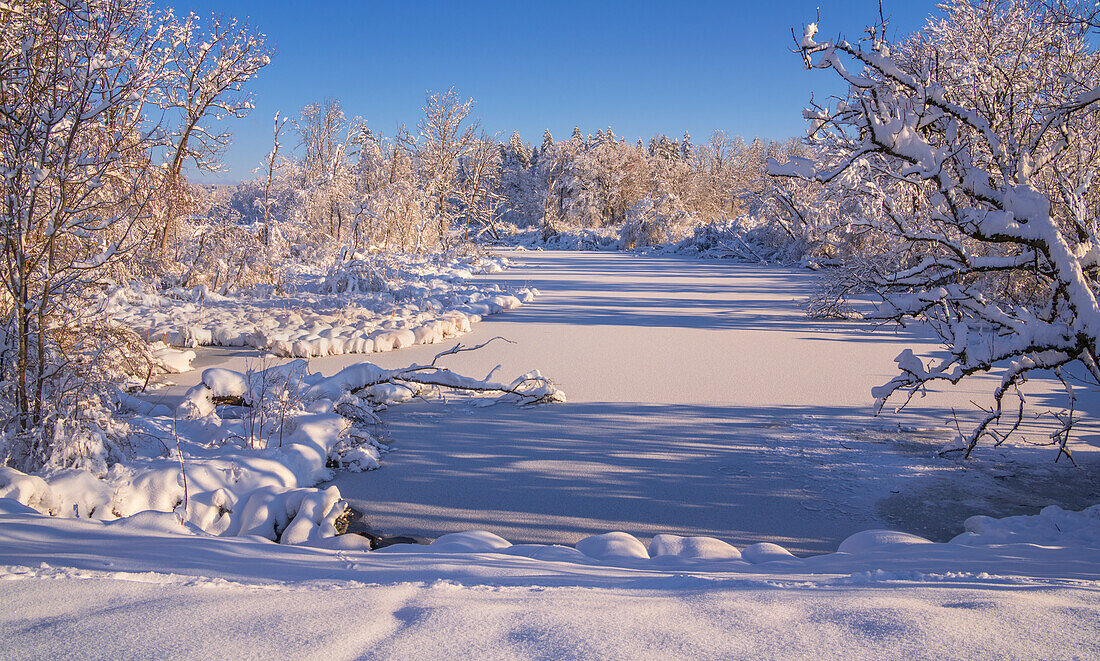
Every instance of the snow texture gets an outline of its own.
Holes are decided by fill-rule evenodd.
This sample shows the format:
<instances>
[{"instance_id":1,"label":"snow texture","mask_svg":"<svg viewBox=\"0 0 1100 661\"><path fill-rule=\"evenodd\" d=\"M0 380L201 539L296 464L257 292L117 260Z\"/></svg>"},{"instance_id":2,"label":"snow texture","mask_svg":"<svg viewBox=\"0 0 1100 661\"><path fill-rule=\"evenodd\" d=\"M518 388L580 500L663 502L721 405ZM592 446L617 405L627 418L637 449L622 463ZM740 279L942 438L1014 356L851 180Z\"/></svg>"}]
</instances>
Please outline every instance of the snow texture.
<instances>
[{"instance_id":1,"label":"snow texture","mask_svg":"<svg viewBox=\"0 0 1100 661\"><path fill-rule=\"evenodd\" d=\"M218 294L201 285L189 290L175 289L162 293L152 292L136 282L113 290L106 301L107 310L117 322L127 325L155 344L154 354L169 372L185 372L194 353L169 349L167 344L183 347L209 346L252 347L278 356L304 358L331 355L385 352L418 344L434 344L463 334L484 317L515 308L534 299L538 292L525 287L508 292L494 286L477 286L469 282L474 272L497 273L508 263L500 258L464 259L439 263L406 255L399 266L373 263L367 258L349 263L324 274L301 271L293 278L286 294L278 295L269 285L231 296Z\"/></svg>"},{"instance_id":2,"label":"snow texture","mask_svg":"<svg viewBox=\"0 0 1100 661\"><path fill-rule=\"evenodd\" d=\"M44 517L6 498L0 503L0 648L31 658L160 656L169 648L187 656L478 657L769 658L1094 658L1098 650L1100 547L1076 543L1097 533L1097 516L1065 512L1065 536L1048 544L879 544L793 561L752 564L730 558L647 557L629 534L590 537L590 555L556 546L514 545L484 531L449 535L428 546L402 545L372 553L341 536L319 548L275 545L260 537L213 537L179 525L171 514L148 513L113 523ZM998 522L999 529L1026 537L1041 517L1014 517ZM600 553L622 543L630 552ZM159 614L154 627L148 623L151 607Z\"/></svg>"}]
</instances>

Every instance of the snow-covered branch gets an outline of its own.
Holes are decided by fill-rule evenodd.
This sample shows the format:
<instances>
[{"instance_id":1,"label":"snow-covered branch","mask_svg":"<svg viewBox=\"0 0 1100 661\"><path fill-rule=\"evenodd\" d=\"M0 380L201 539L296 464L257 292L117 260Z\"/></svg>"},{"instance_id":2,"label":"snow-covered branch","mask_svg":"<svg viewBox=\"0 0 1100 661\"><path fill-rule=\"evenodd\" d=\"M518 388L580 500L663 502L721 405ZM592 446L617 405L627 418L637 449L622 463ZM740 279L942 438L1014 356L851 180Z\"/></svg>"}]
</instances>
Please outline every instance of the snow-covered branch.
<instances>
[{"instance_id":1,"label":"snow-covered branch","mask_svg":"<svg viewBox=\"0 0 1100 661\"><path fill-rule=\"evenodd\" d=\"M831 69L849 85L848 95L831 107L808 110L810 143L819 158L768 164L773 175L816 181L866 201L846 222L863 232L864 251L850 256L849 274L884 301L868 318L906 323L915 319L930 324L943 340L950 356L929 369L909 351L897 358L901 374L873 392L880 405L897 392L912 394L938 379L954 383L975 373L996 372L1002 376L986 418L965 440L967 455L1001 417L1001 400L1035 370L1056 370L1077 362L1095 379L1100 323L1097 220L1098 194L1092 185L1100 160L1091 142L1100 123L1100 91L1095 73L1100 65L1100 53L1088 37L1090 17L1032 0L953 1L943 19L931 21L920 33L895 44L887 40L884 22L870 28L871 39L854 43L841 39L817 41L818 24L808 26L796 47L808 69Z\"/></svg>"}]
</instances>

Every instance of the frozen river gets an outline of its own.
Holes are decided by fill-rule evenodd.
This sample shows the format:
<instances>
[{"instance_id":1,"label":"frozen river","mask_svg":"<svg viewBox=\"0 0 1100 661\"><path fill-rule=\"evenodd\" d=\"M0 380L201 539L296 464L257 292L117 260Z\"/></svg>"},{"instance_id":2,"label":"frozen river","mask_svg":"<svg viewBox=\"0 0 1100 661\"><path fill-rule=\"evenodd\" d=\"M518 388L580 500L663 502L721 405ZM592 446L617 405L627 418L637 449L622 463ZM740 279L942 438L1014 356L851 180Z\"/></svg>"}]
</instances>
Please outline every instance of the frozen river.
<instances>
[{"instance_id":1,"label":"frozen river","mask_svg":"<svg viewBox=\"0 0 1100 661\"><path fill-rule=\"evenodd\" d=\"M460 401L411 403L386 411L384 433L394 444L380 471L339 475L334 483L377 532L432 537L448 532L485 528L515 542L571 544L588 535L619 529L644 538L659 533L715 536L740 546L759 541L777 542L797 553L832 551L850 533L874 527L900 528L942 541L962 530L962 520L973 514L1033 513L1046 503L1082 507L1100 498L1097 471L1053 464L1053 449L1024 447L983 451L979 460L964 463L935 455L953 436L952 407L964 422L989 381L915 400L905 414L874 416L870 389L895 375L894 357L907 345L935 349L927 340L882 329L872 333L865 323L808 320L798 306L816 274L801 270L620 252L514 252L512 270L486 277L506 286L536 286L543 294L524 307L485 319L460 341L469 346L498 335L512 340L446 359L448 367L480 377L499 364L502 381L536 368L560 384L569 403L524 410L505 405L477 409ZM367 356L387 368L427 361L454 342ZM314 359L311 367L329 374L362 355ZM1032 383L1032 401L1040 405L1047 397L1046 383ZM221 360L222 349L204 354L202 362Z\"/></svg>"}]
</instances>

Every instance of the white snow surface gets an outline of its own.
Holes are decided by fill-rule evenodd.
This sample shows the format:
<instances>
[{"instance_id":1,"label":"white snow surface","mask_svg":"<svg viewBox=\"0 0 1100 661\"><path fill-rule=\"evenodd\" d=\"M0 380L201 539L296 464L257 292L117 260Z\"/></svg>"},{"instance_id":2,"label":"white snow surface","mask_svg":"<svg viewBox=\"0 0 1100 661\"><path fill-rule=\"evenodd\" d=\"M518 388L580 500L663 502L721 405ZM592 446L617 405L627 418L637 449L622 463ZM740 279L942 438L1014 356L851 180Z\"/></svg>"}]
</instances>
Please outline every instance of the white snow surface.
<instances>
[{"instance_id":1,"label":"white snow surface","mask_svg":"<svg viewBox=\"0 0 1100 661\"><path fill-rule=\"evenodd\" d=\"M401 545L371 552L346 544L332 549L277 545L258 537L216 538L181 528L172 515L142 515L113 523L44 517L6 498L0 501L0 650L19 658L631 658L1007 658L1084 659L1100 654L1100 547L1075 543L1097 535L1097 510L1057 514L1069 535L1052 546L1030 543L1037 517L1013 517L997 524L1018 537L1010 544L892 542L885 534L852 550L799 559L777 553L751 561L664 554L650 559L638 540L622 532L582 540L590 555L562 546L513 545L487 531L446 535L429 546Z\"/></svg>"},{"instance_id":2,"label":"white snow surface","mask_svg":"<svg viewBox=\"0 0 1100 661\"><path fill-rule=\"evenodd\" d=\"M950 406L982 392L932 393L903 417L869 420L869 388L890 376L900 349L922 338L869 336L860 324L806 322L794 306L806 273L689 260L608 254L532 253L521 271L497 276L532 280L554 294L474 331L471 342L505 334L516 343L451 357L462 374L537 365L570 393L570 402L537 408L481 407L482 399L406 404L383 413L394 447L377 472L339 476L339 488L385 533L434 531L431 545L401 544L370 552L363 536L316 534L335 507L335 490L259 484L257 503L232 504L228 490L207 490L206 514L226 517L237 536L171 508L100 522L85 502L72 503L81 519L40 515L55 483L0 473L0 648L21 657L590 658L1095 658L1100 655L1100 508L1038 507L1070 490L1090 499L1095 467L1090 435L1074 446L1082 469L1054 466L1050 448L1000 447L967 464L939 457ZM347 390L377 380L391 365L353 365L334 357L311 362L301 422L320 426L301 447L281 445L299 459L269 463L265 469L319 480L327 473L318 439L339 436L322 429ZM217 397L254 397L255 387L240 368L257 354L203 349L195 361L218 368L172 376L179 385L162 401L140 400L145 406L178 408L176 427L242 424L204 410ZM296 547L272 543L271 530L294 528L292 502L303 515ZM69 493L88 493L88 474L53 475ZM934 543L919 532L923 524L941 536L963 517L955 538ZM401 365L426 361L416 346L388 359ZM1006 500L1026 517L987 506ZM296 369L292 362L271 369L284 375ZM173 483L163 486L168 501L178 497ZM1041 382L1030 395L1046 402Z\"/></svg>"}]
</instances>

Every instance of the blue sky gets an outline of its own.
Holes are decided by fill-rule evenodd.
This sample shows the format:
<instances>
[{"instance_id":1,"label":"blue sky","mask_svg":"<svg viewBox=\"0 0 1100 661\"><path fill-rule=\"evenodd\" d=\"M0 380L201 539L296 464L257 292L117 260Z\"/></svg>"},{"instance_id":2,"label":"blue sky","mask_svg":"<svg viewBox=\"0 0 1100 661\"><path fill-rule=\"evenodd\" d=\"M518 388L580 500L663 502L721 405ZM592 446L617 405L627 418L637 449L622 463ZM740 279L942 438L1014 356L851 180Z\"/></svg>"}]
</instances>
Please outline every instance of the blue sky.
<instances>
[{"instance_id":1,"label":"blue sky","mask_svg":"<svg viewBox=\"0 0 1100 661\"><path fill-rule=\"evenodd\" d=\"M340 100L349 116L363 116L373 129L391 135L399 124L415 125L426 91L453 88L477 102L475 113L488 131L506 137L515 128L528 142L539 143L546 127L558 138L566 138L576 124L587 134L610 125L620 137L647 139L660 131L677 137L687 129L698 142L718 128L737 135L781 139L802 133L801 109L814 91L819 97L839 90L832 73L803 71L791 49L790 29L814 20L820 6L822 34L854 38L877 16L878 0L780 0L749 2L423 2L331 1L327 2L160 0L159 5L206 15L216 12L247 19L277 49L273 61L253 83L256 107L248 118L231 123L234 143L225 160L231 171L214 179L233 181L250 178L269 148L271 120L276 109L295 117L302 106L331 96ZM902 36L920 27L935 9L935 0L885 0L893 31Z\"/></svg>"}]
</instances>

